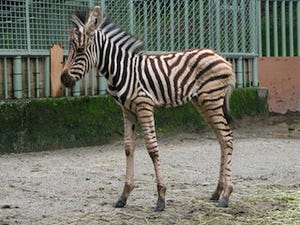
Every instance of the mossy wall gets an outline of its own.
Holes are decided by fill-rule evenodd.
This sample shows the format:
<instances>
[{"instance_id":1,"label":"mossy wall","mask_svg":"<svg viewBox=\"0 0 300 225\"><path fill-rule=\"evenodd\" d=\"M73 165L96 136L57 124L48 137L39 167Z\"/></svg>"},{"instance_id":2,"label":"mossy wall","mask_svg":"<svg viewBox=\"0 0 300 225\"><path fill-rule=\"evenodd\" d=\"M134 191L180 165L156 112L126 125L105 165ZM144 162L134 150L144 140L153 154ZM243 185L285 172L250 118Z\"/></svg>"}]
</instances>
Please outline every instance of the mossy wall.
<instances>
[{"instance_id":1,"label":"mossy wall","mask_svg":"<svg viewBox=\"0 0 300 225\"><path fill-rule=\"evenodd\" d=\"M68 98L44 99L5 101L0 106L0 152L11 152L33 151L55 149L60 148L93 145L105 143L112 134L118 130L122 130L122 116L120 108L111 97L81 97L79 98Z\"/></svg>"},{"instance_id":2,"label":"mossy wall","mask_svg":"<svg viewBox=\"0 0 300 225\"><path fill-rule=\"evenodd\" d=\"M80 97L76 98L39 99L27 100L7 100L0 102L0 153L9 152L17 152L46 150L75 147L97 145L106 143L111 136L116 133L123 133L123 122L121 108L111 97ZM156 127L158 132L165 132L175 130L180 127L182 131L186 128L195 129L205 125L205 123L191 103L176 109L161 109L155 110L155 115ZM236 89L231 97L230 106L233 117L239 119L245 116L252 115L263 114L267 113L267 91L259 89Z\"/></svg>"},{"instance_id":3,"label":"mossy wall","mask_svg":"<svg viewBox=\"0 0 300 225\"><path fill-rule=\"evenodd\" d=\"M246 116L265 115L268 113L268 89L264 88L237 88L239 89L235 89L231 96L230 101L230 107L231 113L235 119L241 119Z\"/></svg>"}]
</instances>

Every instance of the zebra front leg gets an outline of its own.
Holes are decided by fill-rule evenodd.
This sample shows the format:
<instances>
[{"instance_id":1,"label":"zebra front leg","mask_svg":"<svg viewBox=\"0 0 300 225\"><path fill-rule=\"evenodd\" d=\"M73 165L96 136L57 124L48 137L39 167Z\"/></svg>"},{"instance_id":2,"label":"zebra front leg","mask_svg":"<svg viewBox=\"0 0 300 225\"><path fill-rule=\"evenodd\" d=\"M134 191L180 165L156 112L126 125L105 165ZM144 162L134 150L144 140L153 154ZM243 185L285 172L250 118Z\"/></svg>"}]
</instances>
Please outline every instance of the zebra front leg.
<instances>
[{"instance_id":1,"label":"zebra front leg","mask_svg":"<svg viewBox=\"0 0 300 225\"><path fill-rule=\"evenodd\" d=\"M155 211L163 211L165 208L165 199L166 187L164 183L163 179L161 175L160 169L159 154L156 136L155 126L154 123L153 110L154 109L148 105L144 107L139 107L137 110L138 119L139 119L142 129L145 141L146 146L150 157L151 157L154 167L156 179L158 196L157 205L156 203Z\"/></svg>"},{"instance_id":2,"label":"zebra front leg","mask_svg":"<svg viewBox=\"0 0 300 225\"><path fill-rule=\"evenodd\" d=\"M126 179L123 191L121 195L114 206L118 208L123 207L126 205L127 199L131 191L133 190L134 186L134 161L135 139L135 135L136 117L133 113L123 108L124 128L124 144L126 159Z\"/></svg>"}]
</instances>

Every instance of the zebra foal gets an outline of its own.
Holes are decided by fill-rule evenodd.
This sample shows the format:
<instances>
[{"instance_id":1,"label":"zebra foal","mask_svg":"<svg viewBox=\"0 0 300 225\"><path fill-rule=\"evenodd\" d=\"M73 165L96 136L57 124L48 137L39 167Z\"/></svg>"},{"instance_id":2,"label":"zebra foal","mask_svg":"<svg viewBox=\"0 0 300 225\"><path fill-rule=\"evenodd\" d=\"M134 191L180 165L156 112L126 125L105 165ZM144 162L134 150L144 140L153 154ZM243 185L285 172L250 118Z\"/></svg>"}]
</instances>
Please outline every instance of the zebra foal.
<instances>
[{"instance_id":1,"label":"zebra foal","mask_svg":"<svg viewBox=\"0 0 300 225\"><path fill-rule=\"evenodd\" d=\"M230 195L233 189L232 184L232 162L233 140L232 132L226 119L229 115L228 102L231 93L235 85L235 78L230 64L217 53L209 49L192 49L173 53L148 55L142 53L142 42L120 28L104 15L100 7L96 6L91 12L79 13L70 16L74 26L69 38L69 50L68 57L61 76L62 83L67 87L73 87L91 68L95 67L106 77L108 85L108 91L122 107L124 120L124 143L126 159L126 178L123 191L114 207L125 207L128 196L134 187L134 169L135 129L137 122L140 123L148 152L153 162L156 178L158 197L155 211L162 211L165 207L165 199L166 187L161 174L158 148L154 123L153 112L153 107L176 107L191 101L205 119L217 136L221 149L221 158L219 178L217 186L210 199L219 201L218 206L227 208Z\"/></svg>"}]
</instances>

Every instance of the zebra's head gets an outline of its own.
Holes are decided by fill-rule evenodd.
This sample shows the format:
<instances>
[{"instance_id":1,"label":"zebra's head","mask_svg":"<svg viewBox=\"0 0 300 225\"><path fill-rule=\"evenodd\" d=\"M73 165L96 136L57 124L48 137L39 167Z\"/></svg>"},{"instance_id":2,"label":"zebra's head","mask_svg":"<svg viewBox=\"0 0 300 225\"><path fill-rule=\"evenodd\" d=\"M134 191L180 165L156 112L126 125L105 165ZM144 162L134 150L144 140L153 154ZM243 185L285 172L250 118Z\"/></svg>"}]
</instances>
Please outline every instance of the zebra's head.
<instances>
[{"instance_id":1,"label":"zebra's head","mask_svg":"<svg viewBox=\"0 0 300 225\"><path fill-rule=\"evenodd\" d=\"M85 73L89 71L93 66L89 56L90 52L89 50L92 48L93 42L95 36L95 32L103 20L103 13L100 7L96 6L90 13L87 11L78 13L71 15L71 21L73 22L74 26L70 33L69 42L68 57L61 75L61 80L64 85L69 88L73 87L77 81L83 77Z\"/></svg>"}]
</instances>

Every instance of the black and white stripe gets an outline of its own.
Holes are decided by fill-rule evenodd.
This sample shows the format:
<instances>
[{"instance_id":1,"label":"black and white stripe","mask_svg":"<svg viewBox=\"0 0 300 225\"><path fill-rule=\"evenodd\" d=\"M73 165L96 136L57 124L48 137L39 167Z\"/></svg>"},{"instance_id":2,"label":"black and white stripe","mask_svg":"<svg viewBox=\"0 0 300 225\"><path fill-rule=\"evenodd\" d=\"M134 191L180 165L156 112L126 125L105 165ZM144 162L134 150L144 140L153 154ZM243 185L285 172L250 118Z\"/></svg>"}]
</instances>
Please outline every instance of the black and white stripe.
<instances>
[{"instance_id":1,"label":"black and white stripe","mask_svg":"<svg viewBox=\"0 0 300 225\"><path fill-rule=\"evenodd\" d=\"M126 180L123 192L115 206L122 207L126 204L127 197L133 188L133 166L134 138L134 130L136 123L140 121L149 155L153 160L158 188L158 200L156 210L163 210L165 206L165 193L166 189L159 168L158 148L156 138L153 115L153 107L176 107L191 101L206 120L218 138L221 148L221 154L220 175L217 187L211 199L219 201L219 206L226 207L232 190L231 171L233 143L232 132L228 124L227 115L229 117L228 100L235 85L235 78L230 64L224 58L214 51L209 49L193 49L163 54L144 54L142 42L119 27L108 18L104 16L100 8L96 6L87 19L78 17L79 22L75 19L75 27L70 37L69 56L62 75L62 82L68 87L72 86L88 71L93 67L97 67L99 71L106 77L108 84L108 93L114 97L122 106L124 118L125 136L125 149L127 161Z\"/></svg>"}]
</instances>

